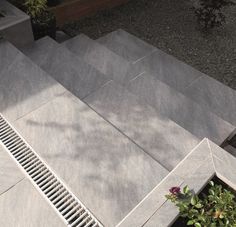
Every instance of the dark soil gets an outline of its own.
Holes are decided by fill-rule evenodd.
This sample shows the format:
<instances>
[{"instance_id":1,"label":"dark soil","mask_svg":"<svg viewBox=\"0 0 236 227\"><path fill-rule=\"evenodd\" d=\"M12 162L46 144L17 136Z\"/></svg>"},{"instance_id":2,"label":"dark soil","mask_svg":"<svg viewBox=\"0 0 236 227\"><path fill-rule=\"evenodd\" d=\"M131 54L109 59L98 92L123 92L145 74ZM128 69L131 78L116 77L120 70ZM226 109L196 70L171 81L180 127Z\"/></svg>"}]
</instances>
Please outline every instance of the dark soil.
<instances>
[{"instance_id":1,"label":"dark soil","mask_svg":"<svg viewBox=\"0 0 236 227\"><path fill-rule=\"evenodd\" d=\"M226 10L227 20L226 24L221 27L215 29L207 32L203 31L197 24L190 0L132 0L126 4L113 9L100 12L95 15L70 24L65 25L63 29L68 34L72 36L83 33L94 39L104 35L117 29L121 28L129 32L159 48L214 78L235 89L236 89L236 6L231 7Z\"/></svg>"}]
</instances>

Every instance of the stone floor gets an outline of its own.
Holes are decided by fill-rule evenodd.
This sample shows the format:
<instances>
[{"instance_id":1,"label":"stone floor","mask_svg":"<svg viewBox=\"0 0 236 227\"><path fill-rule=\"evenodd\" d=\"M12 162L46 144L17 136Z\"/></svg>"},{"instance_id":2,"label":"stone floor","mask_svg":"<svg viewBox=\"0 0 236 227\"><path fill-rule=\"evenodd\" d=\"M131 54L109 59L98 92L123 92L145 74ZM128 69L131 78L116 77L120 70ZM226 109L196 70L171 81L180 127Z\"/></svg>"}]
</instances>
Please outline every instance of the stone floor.
<instances>
[{"instance_id":1,"label":"stone floor","mask_svg":"<svg viewBox=\"0 0 236 227\"><path fill-rule=\"evenodd\" d=\"M96 41L84 35L79 36L59 44L47 37L19 50L5 40L0 42L0 77L0 111L58 176L95 216L105 226L116 226L174 169L206 136L220 146L235 129L235 119L233 115L236 109L236 92L200 72L122 30L118 30ZM20 172L4 150L0 150L0 154L5 161L0 167L0 177L3 183L0 188L0 208L6 206L8 211L15 203L20 204L22 200L27 201L25 208L27 212L33 201L36 205L29 213L35 221L26 220L20 205L13 209L16 219L11 221L10 217L2 221L5 226L11 226L20 214L19 226L45 226L46 220L49 226L59 226L63 224L59 218L54 218L55 213L35 190L28 179ZM6 210L0 209L0 215L7 215ZM228 111L222 111L219 106L223 106ZM15 200L18 190L21 196ZM227 96L228 105L223 104ZM49 218L41 218L44 213Z\"/></svg>"}]
</instances>

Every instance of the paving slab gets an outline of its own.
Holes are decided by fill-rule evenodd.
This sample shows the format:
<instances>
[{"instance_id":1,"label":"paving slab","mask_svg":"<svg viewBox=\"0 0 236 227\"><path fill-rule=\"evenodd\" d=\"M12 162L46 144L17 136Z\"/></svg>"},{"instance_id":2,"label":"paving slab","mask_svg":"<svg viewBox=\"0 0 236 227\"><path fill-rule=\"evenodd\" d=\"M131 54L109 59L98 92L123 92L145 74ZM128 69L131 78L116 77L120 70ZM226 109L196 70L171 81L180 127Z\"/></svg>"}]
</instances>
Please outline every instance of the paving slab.
<instances>
[{"instance_id":1,"label":"paving slab","mask_svg":"<svg viewBox=\"0 0 236 227\"><path fill-rule=\"evenodd\" d=\"M111 51L104 46L93 40L83 34L81 34L61 44L65 46L71 51L85 60L85 61L93 66L101 72L109 76L120 83L124 84L131 79L143 72L143 71L139 64L133 64Z\"/></svg>"},{"instance_id":2,"label":"paving slab","mask_svg":"<svg viewBox=\"0 0 236 227\"><path fill-rule=\"evenodd\" d=\"M20 227L44 227L48 226L53 227L59 227L66 226L53 209L44 199L34 187L28 179L25 179L19 183L7 192L0 196L0 215L1 217L0 222L0 226L11 227L15 226Z\"/></svg>"},{"instance_id":3,"label":"paving slab","mask_svg":"<svg viewBox=\"0 0 236 227\"><path fill-rule=\"evenodd\" d=\"M105 226L114 226L159 182L167 175L168 171L108 123L93 111L85 104L68 92L57 98L15 122L14 125L26 140L68 186L72 191L95 215Z\"/></svg>"},{"instance_id":4,"label":"paving slab","mask_svg":"<svg viewBox=\"0 0 236 227\"><path fill-rule=\"evenodd\" d=\"M200 139L207 138L218 144L222 144L225 140L235 129L235 127L212 112L206 107L199 105L198 103L179 92L162 82L158 80L149 73L145 73L130 81L128 85L127 84L127 89L141 98L145 102L149 104L157 110L161 114L169 118L181 126Z\"/></svg>"},{"instance_id":5,"label":"paving slab","mask_svg":"<svg viewBox=\"0 0 236 227\"><path fill-rule=\"evenodd\" d=\"M97 112L110 122L121 131L142 148L156 160L158 161L169 170L171 170L200 142L197 138L181 127L169 119L159 113L152 108L139 101L139 100L136 96L129 92L123 87L112 81L107 84L96 92L87 97L84 101Z\"/></svg>"},{"instance_id":6,"label":"paving slab","mask_svg":"<svg viewBox=\"0 0 236 227\"><path fill-rule=\"evenodd\" d=\"M184 182L181 187L188 185L190 189L194 189L195 193L199 193L213 176L215 175L215 171L212 163L212 159L210 158L201 165L191 176L185 177ZM175 219L175 217L177 217L179 213L178 209L174 204L169 201L166 201L161 208L157 210L155 214L150 218L144 226L145 227L157 227L172 226L170 225ZM165 192L168 193L168 191Z\"/></svg>"},{"instance_id":7,"label":"paving slab","mask_svg":"<svg viewBox=\"0 0 236 227\"><path fill-rule=\"evenodd\" d=\"M38 65L44 70L51 76L60 83L67 89L73 93L79 98L83 98L92 92L96 90L110 79L106 76L94 68L79 57L75 55L66 48L62 46L52 39L48 37L45 37L22 49L23 52L34 62Z\"/></svg>"},{"instance_id":8,"label":"paving slab","mask_svg":"<svg viewBox=\"0 0 236 227\"><path fill-rule=\"evenodd\" d=\"M112 51L127 60L131 62L135 62L146 56L156 50L156 48L133 35L121 29L119 29L106 35L96 40L100 43L105 46Z\"/></svg>"},{"instance_id":9,"label":"paving slab","mask_svg":"<svg viewBox=\"0 0 236 227\"><path fill-rule=\"evenodd\" d=\"M179 91L182 91L189 85L194 81L200 77L204 76L206 74L204 74L190 66L172 56L167 54L159 49L155 49L157 50L153 52L135 63L140 66L144 71L149 72L156 78L170 86Z\"/></svg>"},{"instance_id":10,"label":"paving slab","mask_svg":"<svg viewBox=\"0 0 236 227\"><path fill-rule=\"evenodd\" d=\"M194 100L201 105L209 109L223 119L229 122L233 125L236 126L236 91L226 86L210 77L206 76L201 78L197 80L192 84L185 89L184 94Z\"/></svg>"},{"instance_id":11,"label":"paving slab","mask_svg":"<svg viewBox=\"0 0 236 227\"><path fill-rule=\"evenodd\" d=\"M51 78L42 70L26 57L24 55L8 42L0 43L0 56L4 63L5 64L3 68L0 72L0 112L9 120L14 120L30 112L35 109L44 104L48 101L64 93L65 89L57 82ZM4 59L8 58L12 60L12 62ZM1 65L2 61L1 59L0 64Z\"/></svg>"},{"instance_id":12,"label":"paving slab","mask_svg":"<svg viewBox=\"0 0 236 227\"><path fill-rule=\"evenodd\" d=\"M172 214L167 216L166 219L175 217L177 212L175 208L169 206L171 204L166 204L166 200L165 196L168 192L171 187L176 186L182 186L186 179L191 179L192 176L198 176L195 174L196 170L200 168L206 160L208 160L211 156L209 151L208 140L204 139L201 143L196 146L164 179L135 207L118 225L120 227L141 226L149 220L157 211L159 209L165 204L164 207L169 207L170 210L173 209ZM162 218L164 212L162 210Z\"/></svg>"},{"instance_id":13,"label":"paving slab","mask_svg":"<svg viewBox=\"0 0 236 227\"><path fill-rule=\"evenodd\" d=\"M0 196L11 188L22 180L24 179L24 175L18 167L16 163L15 163L7 152L3 147L4 146L0 145Z\"/></svg>"}]
</instances>

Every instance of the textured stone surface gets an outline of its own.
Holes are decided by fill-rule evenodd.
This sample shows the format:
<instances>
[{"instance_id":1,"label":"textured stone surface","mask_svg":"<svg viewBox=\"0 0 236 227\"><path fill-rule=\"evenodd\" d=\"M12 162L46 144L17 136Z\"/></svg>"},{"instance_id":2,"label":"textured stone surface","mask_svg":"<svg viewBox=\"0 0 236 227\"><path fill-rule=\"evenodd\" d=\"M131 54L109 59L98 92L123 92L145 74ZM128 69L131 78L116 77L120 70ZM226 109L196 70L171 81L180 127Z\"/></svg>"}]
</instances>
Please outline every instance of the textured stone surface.
<instances>
[{"instance_id":1,"label":"textured stone surface","mask_svg":"<svg viewBox=\"0 0 236 227\"><path fill-rule=\"evenodd\" d=\"M98 39L97 41L102 44L115 53L127 60L131 62L135 62L146 56L155 50L156 50L156 48L143 41L132 35L121 29L119 29L106 35Z\"/></svg>"},{"instance_id":2,"label":"textured stone surface","mask_svg":"<svg viewBox=\"0 0 236 227\"><path fill-rule=\"evenodd\" d=\"M190 176L184 177L184 181L182 185L183 188L187 184L191 190L192 189L197 193L207 184L210 179L214 176L215 172L212 160L211 158L203 162L201 166L198 167L194 173ZM156 211L156 212L144 226L147 227L156 227L170 226L173 222L177 216L179 212L177 208L174 204L169 201L166 201L161 208Z\"/></svg>"},{"instance_id":3,"label":"textured stone surface","mask_svg":"<svg viewBox=\"0 0 236 227\"><path fill-rule=\"evenodd\" d=\"M9 227L17 226L18 227L44 227L48 226L53 227L59 227L66 226L49 204L45 200L33 186L29 180L25 179L19 183L7 192L0 196L0 215L1 217L0 222L0 226Z\"/></svg>"},{"instance_id":4,"label":"textured stone surface","mask_svg":"<svg viewBox=\"0 0 236 227\"><path fill-rule=\"evenodd\" d=\"M127 138L121 134L86 105L70 94L66 93L62 96L57 98L33 112L18 120L15 125L22 134L39 155L47 162L72 190L105 226L114 226L149 192L167 175L168 171L151 158Z\"/></svg>"},{"instance_id":5,"label":"textured stone surface","mask_svg":"<svg viewBox=\"0 0 236 227\"><path fill-rule=\"evenodd\" d=\"M17 50L11 44L3 42L4 43L0 43L0 48L1 58L6 58L9 56L13 57L12 53L11 55L12 50L15 54L15 60L14 60L4 67L0 74L0 110L3 115L9 120L14 120L30 112L35 109L44 104L55 97L59 96L65 92L65 89L60 85L55 80L51 78L43 71L37 66ZM1 50L3 44L3 53Z\"/></svg>"},{"instance_id":6,"label":"textured stone surface","mask_svg":"<svg viewBox=\"0 0 236 227\"><path fill-rule=\"evenodd\" d=\"M143 72L139 63L134 65L118 55L108 49L104 46L82 34L63 43L67 48L77 55L83 58L86 62L90 64L103 73L117 81L123 84L126 84L126 82Z\"/></svg>"},{"instance_id":7,"label":"textured stone surface","mask_svg":"<svg viewBox=\"0 0 236 227\"><path fill-rule=\"evenodd\" d=\"M166 200L165 196L170 188L174 186L181 186L186 180L195 188L201 186L199 180L203 180L206 173L205 168L202 175L202 172L196 173L205 163L210 164L208 170L213 164L208 161L211 157L207 138L200 142L196 147L175 167L175 169L168 174L147 196L143 199L141 203L130 212L125 219L120 222L119 226L122 227L137 226L141 226L149 220L155 212L158 212L158 209L163 209L158 216L160 219L160 225L163 224L163 221L167 222L171 222L176 215L176 211L170 204L165 204ZM170 211L172 215L167 216L164 220L165 212L168 206L168 209L174 209ZM195 181L194 185L192 180L191 182L192 177ZM150 221L153 225L154 221ZM154 220L158 218L155 216ZM164 204L164 210L162 207ZM167 226L166 224L162 226Z\"/></svg>"},{"instance_id":8,"label":"textured stone surface","mask_svg":"<svg viewBox=\"0 0 236 227\"><path fill-rule=\"evenodd\" d=\"M200 78L194 82L194 83L187 87L184 93L184 94L197 102L201 105L209 109L223 119L229 122L235 126L236 126L236 91L211 78L207 76Z\"/></svg>"},{"instance_id":9,"label":"textured stone surface","mask_svg":"<svg viewBox=\"0 0 236 227\"><path fill-rule=\"evenodd\" d=\"M1 199L1 195L19 182L23 179L24 179L24 175L23 174L20 170L7 152L0 143L0 197Z\"/></svg>"},{"instance_id":10,"label":"textured stone surface","mask_svg":"<svg viewBox=\"0 0 236 227\"><path fill-rule=\"evenodd\" d=\"M164 82L175 89L179 91L182 91L195 80L200 77L205 75L188 65L165 53L158 49L157 50L147 56L143 58L139 61L138 60L136 64L144 70L148 72L152 73L152 75L161 81Z\"/></svg>"},{"instance_id":11,"label":"textured stone surface","mask_svg":"<svg viewBox=\"0 0 236 227\"><path fill-rule=\"evenodd\" d=\"M131 81L130 82L127 87L130 91L140 97L144 102L148 103L152 106L161 114L169 118L196 136L200 139L202 139L206 137L213 141L219 145L224 142L227 137L234 131L235 127L222 119L210 111L209 108L200 105L181 93L178 92L164 83L163 83L152 76L148 73L144 73Z\"/></svg>"},{"instance_id":12,"label":"textured stone surface","mask_svg":"<svg viewBox=\"0 0 236 227\"><path fill-rule=\"evenodd\" d=\"M23 52L51 76L79 98L83 98L89 94L97 89L109 80L109 78L95 69L90 65L86 63L80 58L76 56L63 46L60 45L52 39L48 37L39 40L32 45L28 46L23 49Z\"/></svg>"},{"instance_id":13,"label":"textured stone surface","mask_svg":"<svg viewBox=\"0 0 236 227\"><path fill-rule=\"evenodd\" d=\"M196 146L199 140L194 136L169 119L157 112L152 108L139 101L136 96L129 92L124 87L117 85L117 82L112 81L85 99L85 102L89 104L93 109L103 116L116 127L124 133L156 160L168 169L171 170Z\"/></svg>"},{"instance_id":14,"label":"textured stone surface","mask_svg":"<svg viewBox=\"0 0 236 227\"><path fill-rule=\"evenodd\" d=\"M34 41L33 35L32 28L29 16L5 0L1 0L0 2L1 8L1 12L4 16L5 17L1 17L0 24L0 32L3 37L18 47L25 45ZM23 35L18 35L20 34L25 34Z\"/></svg>"}]
</instances>

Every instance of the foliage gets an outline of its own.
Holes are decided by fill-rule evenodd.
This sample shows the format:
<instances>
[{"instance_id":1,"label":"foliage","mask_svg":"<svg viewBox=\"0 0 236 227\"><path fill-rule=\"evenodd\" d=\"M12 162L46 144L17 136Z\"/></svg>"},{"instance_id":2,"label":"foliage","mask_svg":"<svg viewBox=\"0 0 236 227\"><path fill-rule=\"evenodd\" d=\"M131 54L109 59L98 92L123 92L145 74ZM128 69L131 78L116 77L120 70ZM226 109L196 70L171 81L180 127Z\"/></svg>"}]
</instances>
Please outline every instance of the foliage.
<instances>
[{"instance_id":1,"label":"foliage","mask_svg":"<svg viewBox=\"0 0 236 227\"><path fill-rule=\"evenodd\" d=\"M228 189L223 189L221 185L217 185L211 180L209 189L207 195L203 195L203 198L199 198L194 192L190 191L188 186L184 187L182 193L179 187L174 187L170 189L170 194L166 195L166 198L175 204L179 209L181 217L186 218L187 222L187 225L191 226L200 227L217 227L221 226L228 227L236 227L236 204L235 197Z\"/></svg>"},{"instance_id":2,"label":"foliage","mask_svg":"<svg viewBox=\"0 0 236 227\"><path fill-rule=\"evenodd\" d=\"M195 0L194 8L197 19L200 24L206 29L211 28L222 25L226 21L226 17L224 13L223 12L223 8L226 6L234 5L235 3L231 0Z\"/></svg>"},{"instance_id":3,"label":"foliage","mask_svg":"<svg viewBox=\"0 0 236 227\"><path fill-rule=\"evenodd\" d=\"M30 18L36 19L34 18L39 18L43 15L47 8L47 0L26 0L25 5L26 9L26 13L32 17Z\"/></svg>"}]
</instances>

